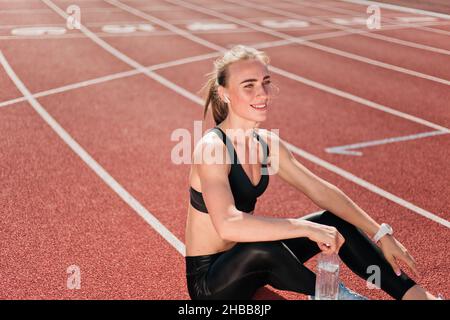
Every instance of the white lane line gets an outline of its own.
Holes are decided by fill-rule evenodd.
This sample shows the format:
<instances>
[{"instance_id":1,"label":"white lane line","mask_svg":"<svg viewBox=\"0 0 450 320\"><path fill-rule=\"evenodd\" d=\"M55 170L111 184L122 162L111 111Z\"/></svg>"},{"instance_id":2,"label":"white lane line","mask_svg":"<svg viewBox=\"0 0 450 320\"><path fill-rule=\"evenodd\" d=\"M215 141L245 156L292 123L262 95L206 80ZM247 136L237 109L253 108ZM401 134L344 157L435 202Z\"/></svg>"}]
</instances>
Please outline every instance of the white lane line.
<instances>
[{"instance_id":1,"label":"white lane line","mask_svg":"<svg viewBox=\"0 0 450 320\"><path fill-rule=\"evenodd\" d=\"M383 8L404 12L416 14L426 15L439 18L450 20L450 15L429 11L407 7L385 3L375 1L355 0L340 0L346 2L359 4L367 6L371 4L375 4Z\"/></svg>"},{"instance_id":2,"label":"white lane line","mask_svg":"<svg viewBox=\"0 0 450 320\"><path fill-rule=\"evenodd\" d=\"M124 78L136 75L142 73L142 71L137 69L133 69L128 71L120 72L96 78L71 84L52 89L39 92L32 95L34 98L38 98L55 94L64 92L105 82ZM154 71L185 64L205 60L219 56L220 55L219 51L214 53L199 55L158 64L146 67L147 71ZM21 102L28 100L24 97L23 97L13 99L0 103L0 108L15 104Z\"/></svg>"},{"instance_id":3,"label":"white lane line","mask_svg":"<svg viewBox=\"0 0 450 320\"><path fill-rule=\"evenodd\" d=\"M401 73L432 81L450 86L450 81L448 80L426 74L405 68L379 61L355 54L340 50L313 42L307 40L295 38L284 33L272 30L222 13L179 0L163 0L173 4L177 4L183 7L199 12L218 17L231 22L280 38L287 40L319 50L354 60ZM245 6L247 5L243 4L241 5Z\"/></svg>"},{"instance_id":4,"label":"white lane line","mask_svg":"<svg viewBox=\"0 0 450 320\"><path fill-rule=\"evenodd\" d=\"M324 6L319 4L313 3L300 2L299 4L315 7L334 12L340 13L353 14L351 15L356 14L361 15L362 13L358 11L351 10L342 8L338 8L333 6ZM412 28L416 29L423 30L434 33L448 35L450 34L450 32L444 30L429 28L426 26L412 26ZM393 17L386 17L386 13L382 19L383 20L393 23L397 23L397 21L393 19L391 18ZM363 7L360 8L364 10L363 14L367 13L366 12L367 5Z\"/></svg>"},{"instance_id":5,"label":"white lane line","mask_svg":"<svg viewBox=\"0 0 450 320\"><path fill-rule=\"evenodd\" d=\"M380 188L375 185L360 178L338 167L315 156L293 145L286 143L290 150L298 155L343 177L366 189L383 197L422 216L438 223L450 229L450 222L401 198L395 195Z\"/></svg>"},{"instance_id":6,"label":"white lane line","mask_svg":"<svg viewBox=\"0 0 450 320\"><path fill-rule=\"evenodd\" d=\"M244 3L251 6L253 8L281 15L282 16L291 18L300 19L319 24L319 25L324 26L335 28L346 31L350 33L359 35L384 41L415 48L427 51L434 52L447 55L450 55L450 51L443 49L416 43L387 36L380 34L369 32L365 29L355 29L342 26L334 23L330 23L324 20L312 17L305 16L283 10L277 9L266 5L258 4L252 2L239 0L239 2L231 1L233 3Z\"/></svg>"},{"instance_id":7,"label":"white lane line","mask_svg":"<svg viewBox=\"0 0 450 320\"><path fill-rule=\"evenodd\" d=\"M450 132L450 129L423 119L391 108L374 102L349 93L313 81L292 73L283 70L269 65L269 69L279 74L291 79L305 84L327 92L358 103L359 104L397 116L402 118L437 130L446 132Z\"/></svg>"},{"instance_id":8,"label":"white lane line","mask_svg":"<svg viewBox=\"0 0 450 320\"><path fill-rule=\"evenodd\" d=\"M179 252L183 255L185 254L185 248L183 243L175 236L151 213L110 175L97 161L90 156L88 152L83 149L71 136L45 109L31 94L24 84L18 77L9 64L0 50L0 62L8 75L33 108L41 117L53 130L95 173L124 201L133 209L149 224L167 241Z\"/></svg>"},{"instance_id":9,"label":"white lane line","mask_svg":"<svg viewBox=\"0 0 450 320\"><path fill-rule=\"evenodd\" d=\"M431 131L433 132L428 132L410 135L390 138L370 141L341 146L331 147L325 149L326 152L330 153L346 155L361 156L363 153L359 151L352 151L352 150L381 145L393 143L397 142L413 140L439 135L447 134L450 132L436 131Z\"/></svg>"},{"instance_id":10,"label":"white lane line","mask_svg":"<svg viewBox=\"0 0 450 320\"><path fill-rule=\"evenodd\" d=\"M305 151L290 144L288 144L289 148L296 154L309 160L353 182L366 188L415 212L449 228L450 227L450 223L443 219L394 195L362 179L357 177L352 174L308 153ZM153 77L154 73L150 71L146 71L145 74L163 85L176 92L197 104L202 108L204 101L198 97L181 87L173 83L169 80L161 76ZM96 43L119 59L127 63L131 62L141 70L145 69L139 64L102 40L97 37L85 27L81 24L81 31ZM67 14L49 0L41 0L55 10L60 15L66 19Z\"/></svg>"}]
</instances>

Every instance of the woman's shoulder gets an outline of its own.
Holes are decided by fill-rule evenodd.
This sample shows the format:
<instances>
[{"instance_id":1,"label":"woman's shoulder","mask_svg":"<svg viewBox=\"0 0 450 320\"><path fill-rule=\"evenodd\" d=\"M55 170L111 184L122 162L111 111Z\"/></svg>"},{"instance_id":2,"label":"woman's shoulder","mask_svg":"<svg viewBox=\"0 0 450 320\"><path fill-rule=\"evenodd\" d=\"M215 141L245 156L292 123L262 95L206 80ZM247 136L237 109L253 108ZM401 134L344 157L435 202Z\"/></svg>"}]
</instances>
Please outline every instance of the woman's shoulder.
<instances>
[{"instance_id":1,"label":"woman's shoulder","mask_svg":"<svg viewBox=\"0 0 450 320\"><path fill-rule=\"evenodd\" d=\"M206 163L210 163L209 162L206 156L211 157L214 159L219 155L223 156L225 148L223 141L213 130L210 130L204 134L196 143L193 152L193 156L194 164L199 164Z\"/></svg>"}]
</instances>

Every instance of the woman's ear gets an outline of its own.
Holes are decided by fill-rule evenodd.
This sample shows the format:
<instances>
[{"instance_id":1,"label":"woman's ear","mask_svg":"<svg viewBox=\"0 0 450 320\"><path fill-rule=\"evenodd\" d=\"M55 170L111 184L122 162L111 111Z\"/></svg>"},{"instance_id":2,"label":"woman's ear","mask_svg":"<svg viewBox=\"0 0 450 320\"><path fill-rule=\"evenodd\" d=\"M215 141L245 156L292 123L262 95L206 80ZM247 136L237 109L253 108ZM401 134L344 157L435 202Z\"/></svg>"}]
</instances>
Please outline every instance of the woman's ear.
<instances>
[{"instance_id":1,"label":"woman's ear","mask_svg":"<svg viewBox=\"0 0 450 320\"><path fill-rule=\"evenodd\" d=\"M218 89L218 93L222 100L227 103L231 103L230 102L229 98L226 92L226 90L223 86L219 86Z\"/></svg>"}]
</instances>

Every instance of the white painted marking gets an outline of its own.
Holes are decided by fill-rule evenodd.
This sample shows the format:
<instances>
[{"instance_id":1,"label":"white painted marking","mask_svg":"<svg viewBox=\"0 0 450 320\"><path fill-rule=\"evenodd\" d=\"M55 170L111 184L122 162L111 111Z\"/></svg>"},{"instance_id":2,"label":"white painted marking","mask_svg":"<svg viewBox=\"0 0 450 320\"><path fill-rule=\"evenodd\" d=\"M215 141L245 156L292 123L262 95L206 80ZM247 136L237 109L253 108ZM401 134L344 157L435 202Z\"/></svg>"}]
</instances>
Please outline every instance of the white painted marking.
<instances>
[{"instance_id":1,"label":"white painted marking","mask_svg":"<svg viewBox=\"0 0 450 320\"><path fill-rule=\"evenodd\" d=\"M434 17L425 17L421 16L423 17L396 17L396 20L403 22L425 22L432 21L436 21L438 20Z\"/></svg>"},{"instance_id":2,"label":"white painted marking","mask_svg":"<svg viewBox=\"0 0 450 320\"><path fill-rule=\"evenodd\" d=\"M110 24L102 26L102 31L109 33L133 33L137 31L141 31L150 32L155 30L155 29L152 25L148 24L139 24L135 25L131 24Z\"/></svg>"},{"instance_id":3,"label":"white painted marking","mask_svg":"<svg viewBox=\"0 0 450 320\"><path fill-rule=\"evenodd\" d=\"M131 25L106 25L102 27L102 31L109 33L131 33L136 31L136 30L135 26Z\"/></svg>"},{"instance_id":4,"label":"white painted marking","mask_svg":"<svg viewBox=\"0 0 450 320\"><path fill-rule=\"evenodd\" d=\"M193 31L197 31L202 30L202 31L217 30L229 30L236 29L238 25L233 24L215 23L195 22L190 24L189 24L185 27L189 30Z\"/></svg>"},{"instance_id":5,"label":"white painted marking","mask_svg":"<svg viewBox=\"0 0 450 320\"><path fill-rule=\"evenodd\" d=\"M431 131L433 132L428 132L399 137L389 138L378 140L364 142L347 145L327 148L326 147L325 152L346 155L361 156L363 153L359 151L350 151L353 150L358 149L380 145L388 144L397 142L413 140L439 135L446 134L450 132L436 131Z\"/></svg>"},{"instance_id":6,"label":"white painted marking","mask_svg":"<svg viewBox=\"0 0 450 320\"><path fill-rule=\"evenodd\" d=\"M287 143L288 146L292 152L313 162L365 188L403 206L408 209L447 227L450 228L450 222L445 220L390 193L362 179L357 177L350 173L319 158L314 156L299 148ZM102 40L82 25L80 30L84 33L92 40L106 50L121 60L140 70L141 71L145 69L139 64ZM146 75L154 79L174 91L203 107L203 100L198 97L161 76L154 77L152 72L146 70ZM66 14L49 0L42 0L49 6L64 18ZM173 241L168 241L180 252L185 252L184 244L178 245L174 244ZM179 240L168 231L176 240ZM285 70L281 70L287 74ZM450 130L445 128L445 130Z\"/></svg>"},{"instance_id":7,"label":"white painted marking","mask_svg":"<svg viewBox=\"0 0 450 320\"><path fill-rule=\"evenodd\" d=\"M264 20L260 22L261 25L265 27L276 29L283 28L304 28L310 26L310 23L306 21L297 20L291 19L287 19L289 20L283 20L279 21L275 20Z\"/></svg>"},{"instance_id":8,"label":"white painted marking","mask_svg":"<svg viewBox=\"0 0 450 320\"><path fill-rule=\"evenodd\" d=\"M62 27L26 27L24 28L16 28L11 30L11 34L17 36L33 36L52 35L61 35L66 33L66 29Z\"/></svg>"},{"instance_id":9,"label":"white painted marking","mask_svg":"<svg viewBox=\"0 0 450 320\"><path fill-rule=\"evenodd\" d=\"M333 23L341 25L365 25L367 21L367 19L357 17L354 17L350 18L345 18L347 19L341 18L332 18L330 19Z\"/></svg>"}]
</instances>

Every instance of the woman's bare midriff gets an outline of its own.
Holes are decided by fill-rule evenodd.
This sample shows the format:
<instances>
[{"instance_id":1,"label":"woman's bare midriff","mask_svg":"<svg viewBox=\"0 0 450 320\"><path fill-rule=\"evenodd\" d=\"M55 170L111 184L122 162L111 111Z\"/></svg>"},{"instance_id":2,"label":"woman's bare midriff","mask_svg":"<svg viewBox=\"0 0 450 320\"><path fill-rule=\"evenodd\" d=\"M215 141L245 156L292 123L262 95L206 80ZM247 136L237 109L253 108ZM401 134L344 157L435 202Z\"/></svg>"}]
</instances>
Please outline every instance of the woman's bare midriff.
<instances>
[{"instance_id":1,"label":"woman's bare midriff","mask_svg":"<svg viewBox=\"0 0 450 320\"><path fill-rule=\"evenodd\" d=\"M186 242L186 256L193 256L213 254L219 252L225 251L233 247L237 243L223 240L218 234L208 214L201 212L189 205L188 214L186 224L185 240Z\"/></svg>"}]
</instances>

